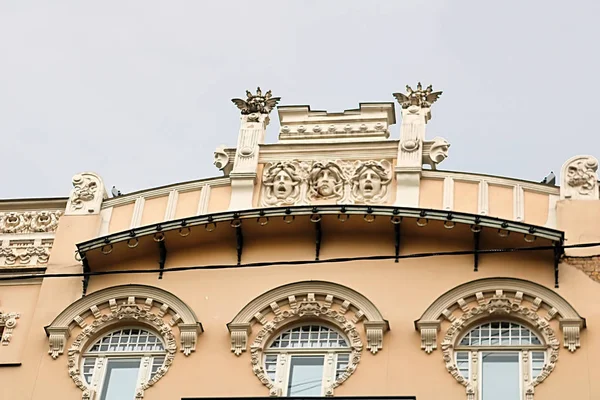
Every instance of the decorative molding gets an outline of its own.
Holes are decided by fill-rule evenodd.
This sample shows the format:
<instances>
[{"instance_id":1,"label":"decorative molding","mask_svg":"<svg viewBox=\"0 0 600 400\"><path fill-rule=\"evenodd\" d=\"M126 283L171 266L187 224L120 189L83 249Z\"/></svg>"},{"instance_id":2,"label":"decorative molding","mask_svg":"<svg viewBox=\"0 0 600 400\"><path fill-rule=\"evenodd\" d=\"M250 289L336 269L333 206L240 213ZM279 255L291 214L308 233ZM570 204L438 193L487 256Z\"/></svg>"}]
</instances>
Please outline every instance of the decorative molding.
<instances>
[{"instance_id":1,"label":"decorative molding","mask_svg":"<svg viewBox=\"0 0 600 400\"><path fill-rule=\"evenodd\" d=\"M142 306L125 301L115 307L108 312L97 317L89 324L83 323L82 331L78 334L68 350L68 373L78 388L83 391L82 400L90 399L93 392L86 382L82 378L80 367L82 354L92 338L99 332L124 321L132 321L136 324L148 326L154 331L160 334L165 342L165 361L152 378L144 382L136 390L136 400L143 398L145 390L151 387L166 374L174 359L177 348L175 337L169 324L156 314L145 310Z\"/></svg>"},{"instance_id":2,"label":"decorative molding","mask_svg":"<svg viewBox=\"0 0 600 400\"><path fill-rule=\"evenodd\" d=\"M203 215L207 213L210 199L211 187L210 185L206 185L201 188L201 190L196 215Z\"/></svg>"},{"instance_id":3,"label":"decorative molding","mask_svg":"<svg viewBox=\"0 0 600 400\"><path fill-rule=\"evenodd\" d=\"M10 239L0 240L0 265L13 266L28 266L45 265L48 263L53 243L53 239L33 238L29 239Z\"/></svg>"},{"instance_id":4,"label":"decorative molding","mask_svg":"<svg viewBox=\"0 0 600 400\"><path fill-rule=\"evenodd\" d=\"M116 207L133 203L135 202L137 198L142 197L146 199L150 199L159 197L166 196L173 190L177 190L180 194L197 190L201 190L204 186L219 187L228 186L230 185L230 181L229 177L218 177L214 178L176 184L127 194L106 200L102 203L102 208Z\"/></svg>"},{"instance_id":5,"label":"decorative molding","mask_svg":"<svg viewBox=\"0 0 600 400\"><path fill-rule=\"evenodd\" d=\"M264 368L263 352L271 337L284 326L302 320L314 321L315 318L335 326L343 332L349 338L351 351L347 368L337 379L325 388L325 396L333 396L335 388L339 386L353 374L361 358L363 344L359 333L355 325L357 321L356 316L351 320L345 316L347 311L343 304L329 302L327 299L317 300L314 293L308 293L306 298L300 298L281 306L285 309L275 314L269 319L261 314L260 318L261 328L250 347L252 370L257 377L270 391L270 396L279 396L282 391L276 382L271 381ZM372 326L373 331L372 335L378 335L380 331ZM370 349L375 354L376 350Z\"/></svg>"},{"instance_id":6,"label":"decorative molding","mask_svg":"<svg viewBox=\"0 0 600 400\"><path fill-rule=\"evenodd\" d=\"M109 207L111 208L103 208L100 213L101 219L100 227L99 231L98 236L103 236L109 234L110 230L109 230L111 218L112 218L113 207Z\"/></svg>"},{"instance_id":7,"label":"decorative molding","mask_svg":"<svg viewBox=\"0 0 600 400\"><path fill-rule=\"evenodd\" d=\"M102 179L96 174L91 172L84 172L73 176L72 181L73 187L66 208L65 215L86 215L99 213L101 208L103 199L108 199Z\"/></svg>"},{"instance_id":8,"label":"decorative molding","mask_svg":"<svg viewBox=\"0 0 600 400\"><path fill-rule=\"evenodd\" d=\"M533 399L534 387L544 381L554 369L558 358L558 353L560 345L555 333L546 318L541 317L536 309L527 307L522 304L522 299L517 296L510 298L501 290L497 290L489 297L478 296L478 303L465 311L461 309L462 313L459 317L452 317L450 326L447 330L441 345L443 356L447 371L461 384L466 388L467 399L475 399L477 383L464 378L456 365L454 354L454 349L463 331L473 326L479 321L488 319L492 316L510 320L522 321L542 335L547 349L546 362L540 375L530 382L526 382L527 387L525 388L528 398Z\"/></svg>"},{"instance_id":9,"label":"decorative molding","mask_svg":"<svg viewBox=\"0 0 600 400\"><path fill-rule=\"evenodd\" d=\"M141 224L142 217L145 204L145 198L143 197L138 197L135 201L130 224L130 228L135 228L140 226Z\"/></svg>"},{"instance_id":10,"label":"decorative molding","mask_svg":"<svg viewBox=\"0 0 600 400\"><path fill-rule=\"evenodd\" d=\"M270 163L266 165L263 174L260 203L262 206L301 205L316 200L334 200L338 203L349 204L361 203L372 204L385 203L387 199L388 187L391 180L391 164L388 160L372 161L343 161L311 162L294 160L294 161Z\"/></svg>"},{"instance_id":11,"label":"decorative molding","mask_svg":"<svg viewBox=\"0 0 600 400\"><path fill-rule=\"evenodd\" d=\"M443 184L443 209L450 211L454 209L454 182L453 178L449 177L445 177Z\"/></svg>"},{"instance_id":12,"label":"decorative molding","mask_svg":"<svg viewBox=\"0 0 600 400\"><path fill-rule=\"evenodd\" d=\"M488 194L489 192L488 183L485 181L480 181L478 188L478 214L483 215L489 215L489 198Z\"/></svg>"},{"instance_id":13,"label":"decorative molding","mask_svg":"<svg viewBox=\"0 0 600 400\"><path fill-rule=\"evenodd\" d=\"M179 192L175 189L169 193L167 204L165 211L164 220L167 221L174 219L178 202L179 194Z\"/></svg>"},{"instance_id":14,"label":"decorative molding","mask_svg":"<svg viewBox=\"0 0 600 400\"><path fill-rule=\"evenodd\" d=\"M563 329L564 339L564 347L574 352L579 346L580 330L585 328L585 321L568 302L555 292L534 282L513 278L486 278L467 283L450 290L435 300L415 323L415 328L421 332L422 340L422 348L429 354L436 348L437 334L441 326L441 322L444 318L452 323L457 319L454 315L454 311L461 310L464 314L470 309L467 304L477 301L480 307L488 303L487 297L494 294L507 296L513 295L511 302L518 307L524 301L530 302L530 311L537 313L546 312L544 320L549 321L556 318Z\"/></svg>"},{"instance_id":15,"label":"decorative molding","mask_svg":"<svg viewBox=\"0 0 600 400\"><path fill-rule=\"evenodd\" d=\"M13 332L17 324L17 319L20 319L20 314L13 312L3 313L5 312L0 311L0 327L4 328L1 330L2 336L0 337L0 341L2 346L8 346L12 338Z\"/></svg>"},{"instance_id":16,"label":"decorative molding","mask_svg":"<svg viewBox=\"0 0 600 400\"><path fill-rule=\"evenodd\" d=\"M585 200L599 200L598 177L597 171L598 169L598 161L595 157L586 155L580 155L571 158L564 163L561 170L560 199Z\"/></svg>"},{"instance_id":17,"label":"decorative molding","mask_svg":"<svg viewBox=\"0 0 600 400\"><path fill-rule=\"evenodd\" d=\"M334 304L340 304L339 313L344 316L350 310L354 315L351 321L356 324L364 319L363 323L368 341L367 348L375 355L383 346L383 333L389 329L389 325L375 306L366 298L354 290L338 284L320 281L307 281L289 284L271 290L259 296L246 305L227 326L231 333L232 353L239 355L246 350L246 342L251 331L252 324L257 322L264 326L268 320L267 316L271 314L280 315L276 310L285 305L293 309L297 309L297 304L303 296L322 302L327 308Z\"/></svg>"},{"instance_id":18,"label":"decorative molding","mask_svg":"<svg viewBox=\"0 0 600 400\"><path fill-rule=\"evenodd\" d=\"M322 143L326 144L333 143L345 143L358 140L383 141L390 136L389 126L395 123L394 103L386 103L361 103L357 109L331 113L324 111L312 111L309 106L284 106L278 108L280 123L279 137L280 143Z\"/></svg>"},{"instance_id":19,"label":"decorative molding","mask_svg":"<svg viewBox=\"0 0 600 400\"><path fill-rule=\"evenodd\" d=\"M50 347L49 354L55 359L64 352L64 347L72 329L81 324L77 321L83 321L91 315L98 319L99 312L108 308L114 313L118 306L118 302L124 300L131 305L136 305L136 298L143 302L144 312L148 312L155 306L158 310L157 315L161 318L166 315L171 315L169 325L178 327L180 331L181 350L186 356L195 350L197 335L202 332L202 327L195 314L185 303L172 294L162 289L150 286L140 285L124 285L104 289L90 294L73 303L60 313L46 329L50 339Z\"/></svg>"},{"instance_id":20,"label":"decorative molding","mask_svg":"<svg viewBox=\"0 0 600 400\"><path fill-rule=\"evenodd\" d=\"M543 184L508 178L498 177L494 176L450 171L439 171L423 170L421 175L425 178L444 179L447 177L453 178L455 181L472 182L478 183L484 179L489 184L510 187L514 187L519 184L523 189L532 192L553 195L559 195L559 189L560 188Z\"/></svg>"},{"instance_id":21,"label":"decorative molding","mask_svg":"<svg viewBox=\"0 0 600 400\"><path fill-rule=\"evenodd\" d=\"M513 187L513 219L518 222L524 221L525 216L524 213L524 191L523 187L518 183L517 185Z\"/></svg>"},{"instance_id":22,"label":"decorative molding","mask_svg":"<svg viewBox=\"0 0 600 400\"><path fill-rule=\"evenodd\" d=\"M58 210L52 210L50 211L32 211L18 212L14 211L10 212L0 213L0 234L14 234L37 233L55 233L58 226L59 219L62 214L62 212Z\"/></svg>"}]
</instances>

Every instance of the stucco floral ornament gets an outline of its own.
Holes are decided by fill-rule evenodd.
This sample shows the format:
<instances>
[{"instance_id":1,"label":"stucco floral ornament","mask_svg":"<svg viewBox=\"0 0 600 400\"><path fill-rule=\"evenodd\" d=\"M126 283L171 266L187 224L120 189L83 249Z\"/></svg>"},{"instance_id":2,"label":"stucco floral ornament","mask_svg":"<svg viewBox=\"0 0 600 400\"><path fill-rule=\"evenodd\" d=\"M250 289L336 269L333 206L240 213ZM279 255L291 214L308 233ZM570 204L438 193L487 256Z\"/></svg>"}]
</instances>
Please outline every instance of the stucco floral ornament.
<instances>
[{"instance_id":1,"label":"stucco floral ornament","mask_svg":"<svg viewBox=\"0 0 600 400\"><path fill-rule=\"evenodd\" d=\"M0 213L0 232L7 233L23 233L27 232L29 226L28 221L29 214L27 213L7 212L9 213Z\"/></svg>"},{"instance_id":2,"label":"stucco floral ornament","mask_svg":"<svg viewBox=\"0 0 600 400\"><path fill-rule=\"evenodd\" d=\"M345 371L329 386L325 388L325 396L332 396L335 388L339 386L353 374L360 360L363 347L362 341L354 323L346 318L343 313L332 308L331 303L316 301L314 295L308 297L299 302L295 302L289 309L278 312L273 319L265 323L262 328L257 334L250 348L252 369L262 384L269 388L270 396L281 396L282 388L277 386L268 376L264 368L263 353L268 342L275 332L290 323L303 319L313 320L317 318L322 321L331 323L345 333L350 342L351 352L349 364Z\"/></svg>"},{"instance_id":3,"label":"stucco floral ornament","mask_svg":"<svg viewBox=\"0 0 600 400\"><path fill-rule=\"evenodd\" d=\"M134 321L138 324L146 325L161 335L165 343L165 361L154 376L136 389L136 399L142 399L145 390L152 386L165 375L172 363L177 349L176 341L170 325L157 315L144 309L140 305L124 303L112 306L109 314L97 314L90 325L80 320L80 326L83 325L83 329L77 336L68 350L68 372L78 388L82 390L82 400L89 400L93 398L93 389L84 381L80 368L82 354L92 338L96 337L98 333L121 321Z\"/></svg>"},{"instance_id":4,"label":"stucco floral ornament","mask_svg":"<svg viewBox=\"0 0 600 400\"><path fill-rule=\"evenodd\" d=\"M542 335L547 349L546 362L541 373L532 381L525 380L527 400L533 399L534 388L545 380L554 369L557 361L560 344L554 331L547 320L539 315L536 311L523 305L518 301L508 298L503 293L498 293L487 300L483 300L476 306L465 311L459 318L453 319L445 335L441 346L447 371L461 384L466 388L467 400L474 400L476 393L476 383L464 378L459 371L455 361L454 352L454 346L464 331L474 325L480 320L493 315L525 322L528 325L534 327L536 331Z\"/></svg>"}]
</instances>

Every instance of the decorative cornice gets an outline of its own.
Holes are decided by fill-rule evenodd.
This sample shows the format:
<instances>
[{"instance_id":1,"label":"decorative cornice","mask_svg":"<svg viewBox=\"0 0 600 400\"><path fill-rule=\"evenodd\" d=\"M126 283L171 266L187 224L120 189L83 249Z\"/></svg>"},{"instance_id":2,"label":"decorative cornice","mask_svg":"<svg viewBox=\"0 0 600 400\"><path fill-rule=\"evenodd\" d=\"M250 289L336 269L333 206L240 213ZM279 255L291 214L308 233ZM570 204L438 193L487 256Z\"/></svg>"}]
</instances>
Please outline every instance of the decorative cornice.
<instances>
[{"instance_id":1,"label":"decorative cornice","mask_svg":"<svg viewBox=\"0 0 600 400\"><path fill-rule=\"evenodd\" d=\"M548 321L557 318L561 326L569 334L564 336L564 347L574 352L579 346L580 329L586 328L585 321L568 302L555 292L543 286L533 282L514 278L486 278L467 283L450 290L435 300L415 323L415 328L421 332L422 338L422 349L429 353L436 348L437 332L440 328L442 319L453 320L452 313L460 308L463 312L467 309L466 305L475 300L480 302L488 295L500 292L513 295L517 302L525 300L535 305L535 311L545 310L547 314L544 318Z\"/></svg>"},{"instance_id":2,"label":"decorative cornice","mask_svg":"<svg viewBox=\"0 0 600 400\"><path fill-rule=\"evenodd\" d=\"M428 171L424 170L422 173L422 177L426 178L443 179L447 177L454 179L455 181L474 182L486 181L488 184L512 187L519 185L524 189L528 191L553 195L558 195L560 188L538 183L509 178L478 174L471 174L462 172L448 171Z\"/></svg>"},{"instance_id":3,"label":"decorative cornice","mask_svg":"<svg viewBox=\"0 0 600 400\"><path fill-rule=\"evenodd\" d=\"M218 187L230 185L230 179L227 177L220 177L176 184L131 193L106 200L102 203L102 208L114 207L134 203L136 199L141 197L148 199L165 196L168 196L171 191L176 190L180 193L184 193L190 191L199 190L205 186Z\"/></svg>"},{"instance_id":4,"label":"decorative cornice","mask_svg":"<svg viewBox=\"0 0 600 400\"><path fill-rule=\"evenodd\" d=\"M309 281L289 284L271 290L254 299L244 307L227 326L231 333L232 353L239 355L246 350L246 341L251 330L252 323L258 322L264 325L266 315L273 312L278 315L277 309L281 303L295 309L297 300L308 296L312 298L324 298L328 304L335 302L343 305L339 311L343 315L350 310L354 313L353 323L357 323L364 318L369 350L375 355L382 347L383 333L389 329L389 325L373 303L357 292L347 287L335 283L320 281Z\"/></svg>"},{"instance_id":5,"label":"decorative cornice","mask_svg":"<svg viewBox=\"0 0 600 400\"><path fill-rule=\"evenodd\" d=\"M157 316L171 315L170 326L178 326L180 331L182 352L188 356L195 348L197 335L203 331L201 325L192 309L177 297L162 289L150 286L140 285L124 285L104 289L90 294L74 302L59 314L49 326L45 328L50 340L50 347L49 354L56 358L63 353L66 340L70 336L70 331L82 321L91 315L100 318L101 310L108 308L114 310L119 301L126 300L130 304L136 304L136 298L144 301L143 305L144 311L149 311L154 307L158 308Z\"/></svg>"}]
</instances>

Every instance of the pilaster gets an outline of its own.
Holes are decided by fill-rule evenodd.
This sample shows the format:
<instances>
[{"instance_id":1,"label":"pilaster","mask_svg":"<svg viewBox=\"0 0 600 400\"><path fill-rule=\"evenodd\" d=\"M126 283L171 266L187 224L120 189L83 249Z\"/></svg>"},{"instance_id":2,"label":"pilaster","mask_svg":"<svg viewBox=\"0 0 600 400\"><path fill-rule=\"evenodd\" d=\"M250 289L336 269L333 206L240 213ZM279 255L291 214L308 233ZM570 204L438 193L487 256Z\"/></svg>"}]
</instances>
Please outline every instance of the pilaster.
<instances>
[{"instance_id":1,"label":"pilaster","mask_svg":"<svg viewBox=\"0 0 600 400\"><path fill-rule=\"evenodd\" d=\"M229 209L234 210L252 208L252 202L257 173L259 154L259 145L264 142L265 135L269 120L268 114L255 113L241 116L241 124L235 156L233 168L230 175L232 191Z\"/></svg>"},{"instance_id":2,"label":"pilaster","mask_svg":"<svg viewBox=\"0 0 600 400\"><path fill-rule=\"evenodd\" d=\"M442 92L433 92L431 85L423 90L420 82L414 91L410 86L406 87L406 94L398 93L393 94L401 105L402 119L397 161L395 172L397 184L396 205L412 207L419 207L420 180L423 162L423 153L425 141L426 124L431 118L431 104L437 101Z\"/></svg>"},{"instance_id":3,"label":"pilaster","mask_svg":"<svg viewBox=\"0 0 600 400\"><path fill-rule=\"evenodd\" d=\"M259 86L255 94L246 91L247 99L231 99L241 111L241 125L232 169L230 175L232 191L229 210L252 209L253 202L254 186L256 182L259 154L259 144L264 143L266 128L269 123L269 114L281 98L272 97L271 91L267 91L264 96Z\"/></svg>"}]
</instances>

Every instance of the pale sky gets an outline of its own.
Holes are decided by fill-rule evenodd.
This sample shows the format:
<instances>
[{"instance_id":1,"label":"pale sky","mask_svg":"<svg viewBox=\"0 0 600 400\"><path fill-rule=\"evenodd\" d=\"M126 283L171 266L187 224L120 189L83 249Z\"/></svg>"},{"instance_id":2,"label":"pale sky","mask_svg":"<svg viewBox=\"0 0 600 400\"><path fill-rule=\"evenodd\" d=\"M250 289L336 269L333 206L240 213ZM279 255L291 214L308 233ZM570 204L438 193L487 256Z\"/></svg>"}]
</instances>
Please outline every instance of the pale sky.
<instances>
[{"instance_id":1,"label":"pale sky","mask_svg":"<svg viewBox=\"0 0 600 400\"><path fill-rule=\"evenodd\" d=\"M485 173L538 181L553 170L557 175L563 162L575 154L590 154L600 158L600 136L597 129L600 86L600 1L456 1L345 0L341 1L174 1L56 1L0 0L0 144L3 171L0 186L0 198L69 196L72 175L91 170L102 176L109 191L114 184L125 193L152 187L222 175L213 165L213 151L219 144L235 147L239 128L239 111L229 100L259 86L282 98L281 105L308 104L315 110L339 111L356 108L359 102L392 102L392 94L419 81L445 93L433 107L427 137L443 136L451 143L450 156L439 169ZM276 142L278 125L274 111L266 142ZM391 127L392 138L399 138L399 123Z\"/></svg>"}]
</instances>

